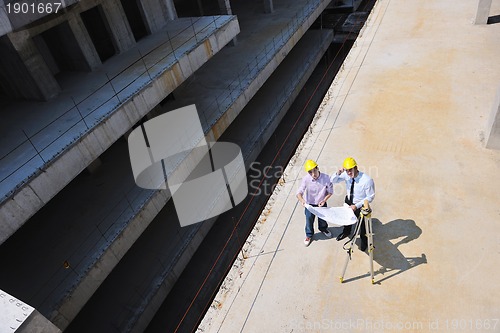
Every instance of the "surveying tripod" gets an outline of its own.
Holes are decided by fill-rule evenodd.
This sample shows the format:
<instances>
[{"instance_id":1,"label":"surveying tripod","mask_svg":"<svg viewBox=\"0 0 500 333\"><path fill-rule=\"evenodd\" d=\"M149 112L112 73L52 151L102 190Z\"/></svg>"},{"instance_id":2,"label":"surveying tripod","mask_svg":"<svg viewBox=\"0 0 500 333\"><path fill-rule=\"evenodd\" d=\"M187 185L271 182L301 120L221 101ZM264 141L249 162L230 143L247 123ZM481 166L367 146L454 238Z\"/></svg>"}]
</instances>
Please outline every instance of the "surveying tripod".
<instances>
[{"instance_id":1,"label":"surveying tripod","mask_svg":"<svg viewBox=\"0 0 500 333\"><path fill-rule=\"evenodd\" d=\"M373 258L373 252L374 248L373 239L372 227L371 212L372 212L367 200L365 200L355 227L354 236L346 243L343 245L349 244L349 247L345 250L347 250L347 256L342 275L340 278L340 282L343 283L345 273L353 251L353 246L360 231L362 223L365 223L366 234L368 243L367 246L370 258L370 265L371 281L373 285L374 283Z\"/></svg>"}]
</instances>

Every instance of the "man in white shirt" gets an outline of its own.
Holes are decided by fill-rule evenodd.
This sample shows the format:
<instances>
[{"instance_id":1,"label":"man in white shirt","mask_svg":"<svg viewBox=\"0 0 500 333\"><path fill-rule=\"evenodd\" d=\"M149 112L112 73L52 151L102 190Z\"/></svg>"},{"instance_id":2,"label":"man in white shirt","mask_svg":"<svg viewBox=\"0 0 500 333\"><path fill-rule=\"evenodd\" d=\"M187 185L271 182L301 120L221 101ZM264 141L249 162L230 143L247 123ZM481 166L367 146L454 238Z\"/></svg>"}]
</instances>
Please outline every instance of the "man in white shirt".
<instances>
[{"instance_id":1,"label":"man in white shirt","mask_svg":"<svg viewBox=\"0 0 500 333\"><path fill-rule=\"evenodd\" d=\"M358 218L365 199L371 204L375 196L375 186L372 178L366 174L358 170L357 163L352 157L347 157L343 163L343 168L339 169L331 178L332 183L338 183L345 180L347 193L344 202L350 206ZM365 251L367 247L367 240L365 226L363 223L360 230L361 240L361 251ZM351 232L351 225L344 226L343 232L335 238L339 241L349 236Z\"/></svg>"}]
</instances>

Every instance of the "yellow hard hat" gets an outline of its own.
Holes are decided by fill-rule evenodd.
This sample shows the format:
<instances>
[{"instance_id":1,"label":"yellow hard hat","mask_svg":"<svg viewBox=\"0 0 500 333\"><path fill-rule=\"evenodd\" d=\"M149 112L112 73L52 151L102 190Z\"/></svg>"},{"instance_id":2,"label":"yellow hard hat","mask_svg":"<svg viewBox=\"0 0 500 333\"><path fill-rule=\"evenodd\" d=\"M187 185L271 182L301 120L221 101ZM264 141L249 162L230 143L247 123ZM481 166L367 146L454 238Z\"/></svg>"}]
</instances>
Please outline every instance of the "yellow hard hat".
<instances>
[{"instance_id":1,"label":"yellow hard hat","mask_svg":"<svg viewBox=\"0 0 500 333\"><path fill-rule=\"evenodd\" d=\"M304 163L304 168L306 172L308 172L316 167L317 167L317 165L315 161L311 160L306 160L305 165Z\"/></svg>"},{"instance_id":2,"label":"yellow hard hat","mask_svg":"<svg viewBox=\"0 0 500 333\"><path fill-rule=\"evenodd\" d=\"M355 160L351 157L349 157L344 160L343 165L344 169L351 169L357 166L357 164Z\"/></svg>"}]
</instances>

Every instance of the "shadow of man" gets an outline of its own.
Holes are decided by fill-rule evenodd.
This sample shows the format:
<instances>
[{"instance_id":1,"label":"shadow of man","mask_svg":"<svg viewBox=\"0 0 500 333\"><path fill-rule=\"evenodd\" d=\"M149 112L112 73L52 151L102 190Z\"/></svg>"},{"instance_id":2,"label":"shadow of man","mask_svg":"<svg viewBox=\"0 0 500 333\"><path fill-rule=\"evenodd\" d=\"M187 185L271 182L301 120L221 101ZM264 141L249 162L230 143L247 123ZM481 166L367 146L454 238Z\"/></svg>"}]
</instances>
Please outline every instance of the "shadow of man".
<instances>
[{"instance_id":1,"label":"shadow of man","mask_svg":"<svg viewBox=\"0 0 500 333\"><path fill-rule=\"evenodd\" d=\"M382 267L374 272L375 283L379 283L421 264L427 263L426 255L422 253L420 257L405 257L398 248L400 245L408 243L416 239L421 235L422 231L413 220L409 220L397 219L384 224L376 218L372 218L374 251L374 260ZM382 279L376 280L379 274L385 275ZM392 240L398 239L403 238L393 244Z\"/></svg>"}]
</instances>

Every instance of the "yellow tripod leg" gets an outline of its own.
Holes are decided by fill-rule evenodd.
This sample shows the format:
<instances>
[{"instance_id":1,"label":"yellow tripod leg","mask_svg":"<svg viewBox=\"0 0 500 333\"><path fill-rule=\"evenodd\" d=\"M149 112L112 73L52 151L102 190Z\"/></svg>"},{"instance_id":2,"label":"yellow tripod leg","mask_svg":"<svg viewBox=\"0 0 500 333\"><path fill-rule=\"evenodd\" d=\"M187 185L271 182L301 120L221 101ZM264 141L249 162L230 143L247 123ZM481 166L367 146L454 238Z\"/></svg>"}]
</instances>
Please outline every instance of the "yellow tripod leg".
<instances>
[{"instance_id":1,"label":"yellow tripod leg","mask_svg":"<svg viewBox=\"0 0 500 333\"><path fill-rule=\"evenodd\" d=\"M356 223L354 235L350 241L348 242L349 246L347 250L347 255L345 263L342 274L340 277L340 282L343 283L343 281L348 264L351 258L353 246L360 231L360 226L362 222L362 217L360 214L360 216L357 223Z\"/></svg>"},{"instance_id":2,"label":"yellow tripod leg","mask_svg":"<svg viewBox=\"0 0 500 333\"><path fill-rule=\"evenodd\" d=\"M374 250L373 235L371 215L371 208L370 208L367 200L365 200L364 205L361 210L358 221L357 221L353 238L348 242L350 246L346 249L347 251L347 256L343 271L340 277L340 282L343 283L346 270L352 254L353 250L353 246L360 232L361 226L363 222L365 225L366 235L368 243L368 248L370 259L370 267L371 283L374 284L373 254Z\"/></svg>"},{"instance_id":3,"label":"yellow tripod leg","mask_svg":"<svg viewBox=\"0 0 500 333\"><path fill-rule=\"evenodd\" d=\"M365 227L368 244L368 250L370 258L370 267L371 283L374 284L374 280L373 257L373 253L374 249L373 236L372 224L371 215L371 208L370 208L367 200L365 200L364 203L361 214L363 217L365 223Z\"/></svg>"},{"instance_id":4,"label":"yellow tripod leg","mask_svg":"<svg viewBox=\"0 0 500 333\"><path fill-rule=\"evenodd\" d=\"M374 247L373 240L372 225L371 216L367 216L369 217L365 217L365 226L367 233L368 246L368 250L370 258L370 265L371 281L373 285L374 283L374 276L373 259L373 255Z\"/></svg>"}]
</instances>

